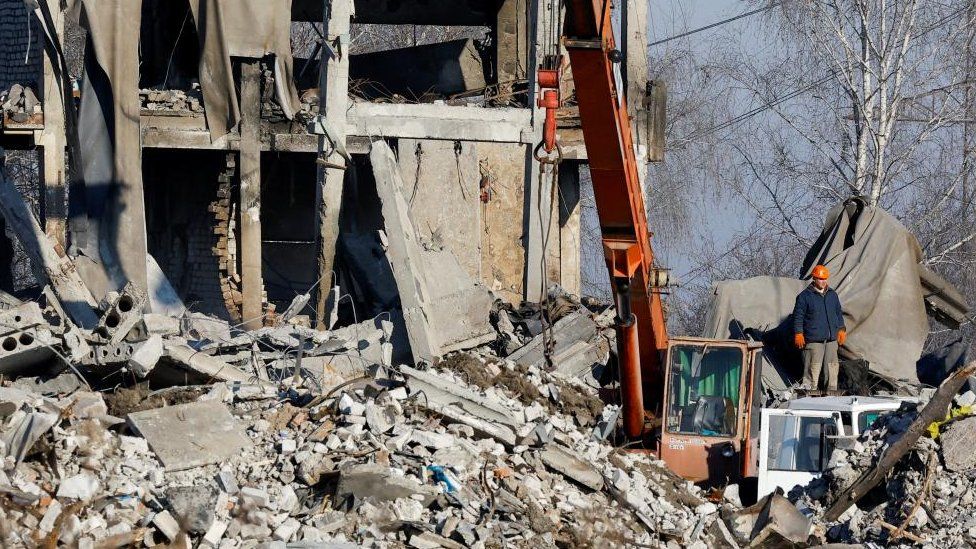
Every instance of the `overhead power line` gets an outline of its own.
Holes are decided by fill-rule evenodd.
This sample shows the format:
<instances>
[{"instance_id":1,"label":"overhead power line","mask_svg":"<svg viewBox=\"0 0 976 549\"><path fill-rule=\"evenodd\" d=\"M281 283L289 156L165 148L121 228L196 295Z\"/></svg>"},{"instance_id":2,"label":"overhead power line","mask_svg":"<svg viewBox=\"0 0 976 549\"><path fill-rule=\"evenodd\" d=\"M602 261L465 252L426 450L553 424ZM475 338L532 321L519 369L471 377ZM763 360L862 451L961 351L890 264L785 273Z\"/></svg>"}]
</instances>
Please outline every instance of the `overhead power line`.
<instances>
[{"instance_id":1,"label":"overhead power line","mask_svg":"<svg viewBox=\"0 0 976 549\"><path fill-rule=\"evenodd\" d=\"M728 19L720 21L695 29L676 35L650 43L649 46L654 46L678 39L720 26L773 8L783 4L783 0L758 9L743 13Z\"/></svg>"}]
</instances>

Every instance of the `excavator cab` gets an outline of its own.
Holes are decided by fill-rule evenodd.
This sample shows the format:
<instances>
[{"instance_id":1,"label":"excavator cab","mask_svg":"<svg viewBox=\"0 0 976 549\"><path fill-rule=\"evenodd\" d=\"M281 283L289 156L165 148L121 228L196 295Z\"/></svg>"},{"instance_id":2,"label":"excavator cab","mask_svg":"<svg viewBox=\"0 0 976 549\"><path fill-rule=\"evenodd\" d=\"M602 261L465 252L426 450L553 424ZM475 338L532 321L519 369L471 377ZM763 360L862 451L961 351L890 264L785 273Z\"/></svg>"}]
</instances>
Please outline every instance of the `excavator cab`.
<instances>
[{"instance_id":1,"label":"excavator cab","mask_svg":"<svg viewBox=\"0 0 976 549\"><path fill-rule=\"evenodd\" d=\"M761 391L757 384L761 378L762 344L738 340L714 340L698 338L671 338L668 344L665 364L663 413L658 454L674 472L687 479L710 486L721 486L739 479L756 475Z\"/></svg>"}]
</instances>

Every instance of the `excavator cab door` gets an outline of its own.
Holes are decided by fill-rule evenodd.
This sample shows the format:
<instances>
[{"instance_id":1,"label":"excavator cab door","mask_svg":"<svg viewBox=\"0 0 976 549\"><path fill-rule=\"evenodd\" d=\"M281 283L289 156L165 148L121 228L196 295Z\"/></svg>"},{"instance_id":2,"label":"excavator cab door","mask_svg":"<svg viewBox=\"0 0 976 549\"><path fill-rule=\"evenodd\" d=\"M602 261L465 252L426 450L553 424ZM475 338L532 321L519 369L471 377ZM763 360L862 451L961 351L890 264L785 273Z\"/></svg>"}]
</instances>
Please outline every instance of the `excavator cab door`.
<instances>
[{"instance_id":1,"label":"excavator cab door","mask_svg":"<svg viewBox=\"0 0 976 549\"><path fill-rule=\"evenodd\" d=\"M751 371L747 347L739 342L690 339L671 339L668 347L665 378L664 413L661 433L660 456L674 472L689 480L709 485L720 486L741 476L744 433L749 418L743 411L749 410L752 392L747 389L747 383L751 381Z\"/></svg>"}]
</instances>

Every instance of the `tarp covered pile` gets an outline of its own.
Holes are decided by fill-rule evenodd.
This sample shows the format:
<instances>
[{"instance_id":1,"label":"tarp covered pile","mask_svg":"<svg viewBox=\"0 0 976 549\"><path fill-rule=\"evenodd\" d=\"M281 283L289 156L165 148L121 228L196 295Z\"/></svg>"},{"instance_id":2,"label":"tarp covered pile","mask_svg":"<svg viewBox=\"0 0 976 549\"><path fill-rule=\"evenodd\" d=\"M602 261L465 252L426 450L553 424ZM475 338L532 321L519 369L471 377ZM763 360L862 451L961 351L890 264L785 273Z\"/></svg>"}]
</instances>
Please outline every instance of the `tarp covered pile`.
<instances>
[{"instance_id":1,"label":"tarp covered pile","mask_svg":"<svg viewBox=\"0 0 976 549\"><path fill-rule=\"evenodd\" d=\"M848 334L847 342L841 349L842 358L865 360L870 371L890 379L918 382L916 366L929 331L925 300L933 291L923 286L923 278L928 272L920 263L922 256L917 239L895 218L881 209L868 206L861 199L851 199L829 210L823 231L808 253L801 269L801 278L763 277L721 282L716 285L703 336L718 338L751 336L764 342L770 355L776 360L777 372L788 382L802 374L786 365L800 363L793 349L791 315L796 297L809 282L810 273L815 265L822 264L830 270L830 284L837 292L842 303ZM786 385L770 370L763 376L774 385Z\"/></svg>"}]
</instances>

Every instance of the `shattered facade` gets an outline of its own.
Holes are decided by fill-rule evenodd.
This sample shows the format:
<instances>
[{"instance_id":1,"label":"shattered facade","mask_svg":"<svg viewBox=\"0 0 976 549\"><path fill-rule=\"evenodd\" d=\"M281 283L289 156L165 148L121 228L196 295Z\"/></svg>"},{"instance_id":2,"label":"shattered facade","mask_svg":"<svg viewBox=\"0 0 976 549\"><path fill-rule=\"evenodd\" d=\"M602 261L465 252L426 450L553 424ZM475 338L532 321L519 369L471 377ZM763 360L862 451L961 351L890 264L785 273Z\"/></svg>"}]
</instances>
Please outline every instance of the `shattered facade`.
<instances>
[{"instance_id":1,"label":"shattered facade","mask_svg":"<svg viewBox=\"0 0 976 549\"><path fill-rule=\"evenodd\" d=\"M541 138L541 111L534 97L538 42L548 32L545 2L469 2L448 8L366 1L324 4L307 0L233 3L201 1L122 3L75 2L66 13L47 1L31 12L22 1L4 0L4 26L18 29L3 36L17 43L5 49L5 90L18 80L33 87L48 117L29 131L4 125L4 148L42 147L43 171L45 230L69 248L86 282L98 298L130 281L146 289L149 275L139 256L145 248L186 303L201 311L244 323L284 308L294 296L318 285L324 290L308 312L322 323L330 285L345 287L351 296L339 305L344 315L374 315L386 309L391 277L379 281L372 258L384 245L380 232L400 229L385 225L368 157L372 142L386 139L394 151L414 225L425 247L446 249L473 281L511 302L540 299L551 282L578 294L580 285L579 166L586 159L572 101L570 75L564 76L567 100L561 124L566 153L557 175L541 173L531 149ZM40 55L46 15L52 19L51 33L63 39L65 21L88 32L84 73L67 75L61 60ZM65 157L63 135L75 122L64 120L60 96L65 85L78 87L80 148ZM391 44L374 37L407 32L419 25L429 30L425 44ZM646 74L644 55L635 55L627 69ZM315 39L300 44L291 29L302 28ZM67 194L65 173L75 171L78 180ZM634 13L635 25L646 29L646 14ZM635 52L646 31L627 44ZM65 195L71 193L71 211L64 210ZM128 143L138 130L139 150ZM643 118L640 100L632 109Z\"/></svg>"},{"instance_id":2,"label":"shattered facade","mask_svg":"<svg viewBox=\"0 0 976 549\"><path fill-rule=\"evenodd\" d=\"M0 266L25 254L38 287L22 292L0 273L0 546L359 547L804 547L830 542L951 544L976 528L963 514L972 507L973 384L976 362L938 377L939 389L921 388L912 374L931 316L953 329L967 320L968 305L938 274L918 267L917 242L905 229L849 201L834 211L807 261L830 264L849 300L852 357L892 379L885 408L844 436L844 413L813 396L807 410L786 405L798 389L771 361L781 307L750 296L742 308L735 298L755 284L780 301L792 299L805 280L763 278L724 286L708 323L714 339L684 338L685 360L666 377L681 390L658 418L639 406L637 436L617 430L628 411L616 350L622 312L580 294L580 173L587 160L569 65L558 82L560 162L547 164L535 156L544 131L537 68L561 3L537 1L313 0L0 0L1 151L37 150L37 193L22 192L32 177L0 173ZM661 159L663 132L651 132L652 119L663 124L663 88L647 81L647 4L629 1L613 7L622 52L601 50L611 92L626 95L637 164ZM760 495L750 468L775 457L803 466L807 485ZM672 451L698 446L706 478L698 485L680 477L667 444ZM760 421L770 410L815 419L769 444L770 425ZM934 492L953 501L952 510L934 509L924 499ZM723 346L739 353L731 360L705 356ZM649 394L662 390L650 377L636 389ZM862 237L874 229L902 245ZM886 291L895 276L912 291ZM874 268L852 286L847 273ZM69 32L83 36L83 58ZM902 333L888 326L897 311ZM594 43L568 37L581 50Z\"/></svg>"},{"instance_id":3,"label":"shattered facade","mask_svg":"<svg viewBox=\"0 0 976 549\"><path fill-rule=\"evenodd\" d=\"M650 456L620 453L611 443L619 410L598 400L590 367L610 361L612 311L579 303L579 168L586 161L567 74L562 163L557 172L534 159L543 119L535 97L539 42L549 29L546 2L474 1L431 7L424 3L194 0L171 2L2 0L0 14L18 13L2 25L28 22L29 35L11 32L9 50L31 53L6 91L0 148L39 149L39 215L8 176L0 176L0 214L30 260L41 293L0 289L0 545L48 544L243 547L289 542L460 547L539 543L550 546L646 544L663 538L707 546L729 537L713 503ZM353 37L430 26L434 37L421 44L356 43ZM70 65L66 27L84 35L84 67L78 75ZM552 342L565 372L549 373L540 352ZM303 45L295 43L296 26L322 35ZM646 72L643 54L627 65ZM636 27L646 27L646 15L633 14ZM31 48L46 41L46 56Z\"/></svg>"}]
</instances>

